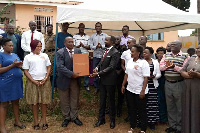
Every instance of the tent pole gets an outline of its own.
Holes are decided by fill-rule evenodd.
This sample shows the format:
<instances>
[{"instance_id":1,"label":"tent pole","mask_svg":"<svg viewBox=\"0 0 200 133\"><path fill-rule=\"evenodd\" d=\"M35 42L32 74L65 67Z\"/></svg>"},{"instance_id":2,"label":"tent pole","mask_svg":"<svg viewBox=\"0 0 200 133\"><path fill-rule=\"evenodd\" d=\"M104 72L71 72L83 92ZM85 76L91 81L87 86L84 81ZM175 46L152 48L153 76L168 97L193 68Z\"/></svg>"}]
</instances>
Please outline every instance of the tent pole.
<instances>
[{"instance_id":1,"label":"tent pole","mask_svg":"<svg viewBox=\"0 0 200 133\"><path fill-rule=\"evenodd\" d=\"M58 23L56 23L56 34L55 47L55 51L54 60L53 73L52 87L52 99L54 99L54 90L55 76L56 62L56 58L57 46L58 32Z\"/></svg>"}]
</instances>

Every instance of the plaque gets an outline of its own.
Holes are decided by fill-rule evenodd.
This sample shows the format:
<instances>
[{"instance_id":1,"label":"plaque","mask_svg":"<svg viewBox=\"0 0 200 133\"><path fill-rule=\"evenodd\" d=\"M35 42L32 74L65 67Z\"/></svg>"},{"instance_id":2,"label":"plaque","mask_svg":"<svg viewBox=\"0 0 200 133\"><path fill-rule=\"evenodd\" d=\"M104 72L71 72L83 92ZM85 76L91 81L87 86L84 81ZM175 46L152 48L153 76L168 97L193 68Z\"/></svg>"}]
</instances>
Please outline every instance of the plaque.
<instances>
[{"instance_id":1,"label":"plaque","mask_svg":"<svg viewBox=\"0 0 200 133\"><path fill-rule=\"evenodd\" d=\"M73 54L73 72L75 73L79 73L79 76L88 76L89 74L89 54L87 53L84 53L80 54Z\"/></svg>"}]
</instances>

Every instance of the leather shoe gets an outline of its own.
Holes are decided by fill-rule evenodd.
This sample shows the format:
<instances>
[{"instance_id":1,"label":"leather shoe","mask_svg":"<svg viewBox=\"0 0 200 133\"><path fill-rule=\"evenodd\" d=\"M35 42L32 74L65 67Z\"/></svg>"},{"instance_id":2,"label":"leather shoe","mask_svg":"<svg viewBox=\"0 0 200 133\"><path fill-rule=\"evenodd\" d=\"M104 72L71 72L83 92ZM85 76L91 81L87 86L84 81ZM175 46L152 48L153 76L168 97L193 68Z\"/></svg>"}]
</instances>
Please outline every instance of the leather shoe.
<instances>
[{"instance_id":1,"label":"leather shoe","mask_svg":"<svg viewBox=\"0 0 200 133\"><path fill-rule=\"evenodd\" d=\"M67 127L70 121L71 120L65 119L62 124L62 127Z\"/></svg>"},{"instance_id":2,"label":"leather shoe","mask_svg":"<svg viewBox=\"0 0 200 133\"><path fill-rule=\"evenodd\" d=\"M76 125L80 126L83 125L81 121L77 118L73 121Z\"/></svg>"},{"instance_id":3,"label":"leather shoe","mask_svg":"<svg viewBox=\"0 0 200 133\"><path fill-rule=\"evenodd\" d=\"M115 121L111 121L110 126L111 129L114 129L115 127Z\"/></svg>"},{"instance_id":4,"label":"leather shoe","mask_svg":"<svg viewBox=\"0 0 200 133\"><path fill-rule=\"evenodd\" d=\"M101 125L105 124L105 120L98 120L96 124L94 124L94 127L99 127Z\"/></svg>"},{"instance_id":5,"label":"leather shoe","mask_svg":"<svg viewBox=\"0 0 200 133\"><path fill-rule=\"evenodd\" d=\"M171 127L167 128L165 131L168 133L176 132L176 129L175 129Z\"/></svg>"}]
</instances>

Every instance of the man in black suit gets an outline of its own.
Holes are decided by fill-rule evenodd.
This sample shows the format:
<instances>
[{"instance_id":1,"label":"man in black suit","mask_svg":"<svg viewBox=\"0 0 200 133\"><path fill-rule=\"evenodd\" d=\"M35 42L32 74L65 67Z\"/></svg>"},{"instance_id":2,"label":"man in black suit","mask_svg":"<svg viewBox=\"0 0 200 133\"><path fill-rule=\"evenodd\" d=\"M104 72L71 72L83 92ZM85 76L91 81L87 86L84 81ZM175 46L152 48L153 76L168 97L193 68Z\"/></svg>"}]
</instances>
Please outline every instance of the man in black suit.
<instances>
[{"instance_id":1,"label":"man in black suit","mask_svg":"<svg viewBox=\"0 0 200 133\"><path fill-rule=\"evenodd\" d=\"M66 37L64 42L65 46L65 47L57 51L57 60L56 62L58 75L57 80L57 86L59 95L61 110L63 115L65 119L63 123L62 122L62 127L67 127L67 126L71 119L76 125L82 126L82 122L78 119L78 107L80 90L80 86L79 73L74 73L73 70L73 54L76 54L81 53L80 49L76 48L73 48L74 44L73 39L72 37Z\"/></svg>"},{"instance_id":2,"label":"man in black suit","mask_svg":"<svg viewBox=\"0 0 200 133\"><path fill-rule=\"evenodd\" d=\"M105 115L106 99L107 93L109 98L110 117L111 123L110 122L110 127L112 130L115 126L115 91L117 79L116 67L119 59L120 57L120 55L117 49L113 47L113 44L115 44L115 37L111 36L107 36L105 40L105 45L107 48L105 51L102 59L98 65L94 70L94 73L89 76L92 77L97 77L97 75L100 79L100 105L98 122L93 126L96 127L97 127L103 124L105 124Z\"/></svg>"}]
</instances>

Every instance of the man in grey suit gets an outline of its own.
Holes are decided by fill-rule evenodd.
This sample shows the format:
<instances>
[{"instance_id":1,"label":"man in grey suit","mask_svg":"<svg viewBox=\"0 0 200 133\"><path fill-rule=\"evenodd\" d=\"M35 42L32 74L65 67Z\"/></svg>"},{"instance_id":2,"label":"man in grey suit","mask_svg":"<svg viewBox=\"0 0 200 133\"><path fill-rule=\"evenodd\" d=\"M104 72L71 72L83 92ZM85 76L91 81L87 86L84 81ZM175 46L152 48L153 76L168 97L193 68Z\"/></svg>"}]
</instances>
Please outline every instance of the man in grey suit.
<instances>
[{"instance_id":1,"label":"man in grey suit","mask_svg":"<svg viewBox=\"0 0 200 133\"><path fill-rule=\"evenodd\" d=\"M74 43L73 42L73 38L71 37L66 37L64 43L65 47L57 51L57 60L56 62L58 75L57 80L57 86L59 95L61 110L63 115L65 119L62 124L62 127L67 127L67 126L71 119L76 125L82 126L82 122L78 119L78 108L79 100L80 86L79 73L74 73L73 70L73 54L76 54L81 53L80 49L76 48L73 47Z\"/></svg>"},{"instance_id":2,"label":"man in grey suit","mask_svg":"<svg viewBox=\"0 0 200 133\"><path fill-rule=\"evenodd\" d=\"M115 91L117 80L117 78L116 67L120 57L120 55L117 49L113 47L113 44L115 44L115 37L111 36L109 36L105 38L105 45L107 48L104 53L103 56L102 60L100 62L94 70L94 73L89 77L97 77L97 75L100 79L100 105L98 122L93 126L96 127L97 127L105 123L105 116L106 98L106 97L108 93L109 101L109 107L110 113L109 111L111 123L110 122L110 127L112 130L115 126Z\"/></svg>"}]
</instances>

